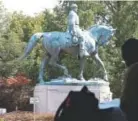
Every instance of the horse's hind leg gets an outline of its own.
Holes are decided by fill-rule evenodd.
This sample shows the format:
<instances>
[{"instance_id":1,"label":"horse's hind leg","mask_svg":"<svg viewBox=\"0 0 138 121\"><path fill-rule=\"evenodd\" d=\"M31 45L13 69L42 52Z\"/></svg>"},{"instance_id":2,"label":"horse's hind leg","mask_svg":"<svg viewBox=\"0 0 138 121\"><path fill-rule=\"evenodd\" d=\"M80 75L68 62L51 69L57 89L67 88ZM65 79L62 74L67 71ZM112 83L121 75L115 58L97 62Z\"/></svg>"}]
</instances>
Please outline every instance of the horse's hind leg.
<instances>
[{"instance_id":1,"label":"horse's hind leg","mask_svg":"<svg viewBox=\"0 0 138 121\"><path fill-rule=\"evenodd\" d=\"M49 65L50 65L54 67L56 67L63 70L64 71L64 75L67 76L69 76L68 69L64 66L57 63L58 57L57 56L53 56L50 58Z\"/></svg>"},{"instance_id":2,"label":"horse's hind leg","mask_svg":"<svg viewBox=\"0 0 138 121\"><path fill-rule=\"evenodd\" d=\"M39 73L39 78L38 76L39 83L44 83L44 74L46 66L47 62L48 64L49 58L49 57L45 55L41 63Z\"/></svg>"}]
</instances>

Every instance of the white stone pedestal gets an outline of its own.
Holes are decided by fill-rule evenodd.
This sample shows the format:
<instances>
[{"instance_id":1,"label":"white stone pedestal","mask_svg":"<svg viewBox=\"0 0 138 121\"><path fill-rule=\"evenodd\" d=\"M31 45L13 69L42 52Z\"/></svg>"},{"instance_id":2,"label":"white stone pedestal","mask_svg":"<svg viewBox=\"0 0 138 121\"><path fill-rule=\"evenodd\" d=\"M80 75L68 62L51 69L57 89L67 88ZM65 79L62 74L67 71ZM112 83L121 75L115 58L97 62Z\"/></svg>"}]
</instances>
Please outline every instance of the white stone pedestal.
<instances>
[{"instance_id":1,"label":"white stone pedestal","mask_svg":"<svg viewBox=\"0 0 138 121\"><path fill-rule=\"evenodd\" d=\"M89 82L71 83L61 84L60 82L59 86L57 83L48 83L44 85L36 85L34 91L34 97L38 97L39 99L39 103L37 103L35 108L35 112L40 113L55 113L57 109L62 102L66 97L71 90L75 91L80 91L83 86L86 85L89 89L90 91L94 92L96 96L99 100L100 102L111 101L112 99L112 93L110 92L109 83L110 82L100 81L89 81Z\"/></svg>"}]
</instances>

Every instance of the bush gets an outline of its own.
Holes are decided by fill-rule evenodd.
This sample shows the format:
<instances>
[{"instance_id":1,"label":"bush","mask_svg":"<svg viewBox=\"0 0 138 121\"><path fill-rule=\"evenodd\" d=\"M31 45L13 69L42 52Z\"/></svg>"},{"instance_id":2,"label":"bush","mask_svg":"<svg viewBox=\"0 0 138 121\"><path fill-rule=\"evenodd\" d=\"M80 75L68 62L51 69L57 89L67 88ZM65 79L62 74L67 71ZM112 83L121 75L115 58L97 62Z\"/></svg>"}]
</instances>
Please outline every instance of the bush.
<instances>
[{"instance_id":1,"label":"bush","mask_svg":"<svg viewBox=\"0 0 138 121\"><path fill-rule=\"evenodd\" d=\"M17 75L14 77L10 77L7 79L5 79L1 80L0 95L0 103L1 101L0 106L2 108L6 108L8 112L13 111L15 111L17 106L19 110L21 110L32 111L33 107L29 102L30 97L34 96L33 95L34 86L30 83L31 81L24 76L22 75Z\"/></svg>"},{"instance_id":2,"label":"bush","mask_svg":"<svg viewBox=\"0 0 138 121\"><path fill-rule=\"evenodd\" d=\"M8 113L2 116L2 118L6 120L7 121L33 121L33 116L34 118L33 112L17 111L19 112L14 112ZM53 121L53 119L54 115L50 114L35 114L35 117L36 121Z\"/></svg>"}]
</instances>

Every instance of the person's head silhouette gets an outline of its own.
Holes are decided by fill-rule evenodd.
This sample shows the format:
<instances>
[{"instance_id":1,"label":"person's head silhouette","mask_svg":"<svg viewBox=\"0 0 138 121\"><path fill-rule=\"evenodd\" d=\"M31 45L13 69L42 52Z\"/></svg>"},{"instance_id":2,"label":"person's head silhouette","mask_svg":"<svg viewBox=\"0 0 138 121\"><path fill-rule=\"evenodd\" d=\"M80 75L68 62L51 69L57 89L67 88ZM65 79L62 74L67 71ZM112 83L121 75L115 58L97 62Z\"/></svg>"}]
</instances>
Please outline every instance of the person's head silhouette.
<instances>
[{"instance_id":1,"label":"person's head silhouette","mask_svg":"<svg viewBox=\"0 0 138 121\"><path fill-rule=\"evenodd\" d=\"M129 39L123 44L121 49L122 51L122 57L124 60L127 66L129 66L137 62L138 62L138 53L137 55L138 49L138 39L132 38Z\"/></svg>"}]
</instances>

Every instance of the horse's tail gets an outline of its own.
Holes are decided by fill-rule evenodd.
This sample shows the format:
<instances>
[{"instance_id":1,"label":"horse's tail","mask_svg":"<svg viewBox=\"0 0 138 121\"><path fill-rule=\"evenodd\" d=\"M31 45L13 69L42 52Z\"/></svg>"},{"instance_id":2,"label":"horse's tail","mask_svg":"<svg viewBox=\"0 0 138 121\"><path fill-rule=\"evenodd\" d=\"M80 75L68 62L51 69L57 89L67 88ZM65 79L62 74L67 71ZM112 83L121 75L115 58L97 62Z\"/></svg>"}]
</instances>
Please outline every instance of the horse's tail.
<instances>
[{"instance_id":1,"label":"horse's tail","mask_svg":"<svg viewBox=\"0 0 138 121\"><path fill-rule=\"evenodd\" d=\"M18 59L21 60L28 56L36 45L38 41L39 41L43 34L44 33L36 33L32 35L30 39L26 48L25 47L25 51L24 54Z\"/></svg>"}]
</instances>

